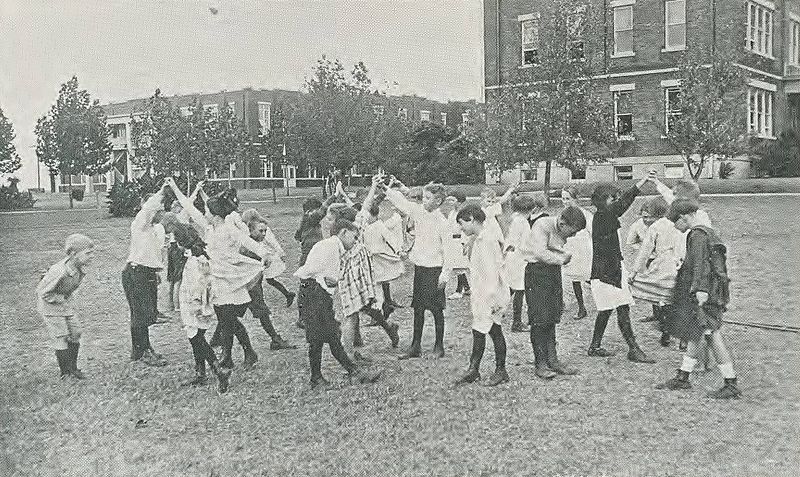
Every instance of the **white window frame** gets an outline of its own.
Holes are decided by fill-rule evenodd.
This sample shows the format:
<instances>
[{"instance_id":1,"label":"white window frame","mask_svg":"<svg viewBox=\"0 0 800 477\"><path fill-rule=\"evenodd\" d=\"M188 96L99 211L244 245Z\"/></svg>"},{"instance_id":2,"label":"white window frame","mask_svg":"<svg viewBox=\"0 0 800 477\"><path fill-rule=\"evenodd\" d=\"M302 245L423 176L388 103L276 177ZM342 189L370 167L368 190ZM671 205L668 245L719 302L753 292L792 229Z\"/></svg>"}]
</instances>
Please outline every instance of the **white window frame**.
<instances>
[{"instance_id":1,"label":"white window frame","mask_svg":"<svg viewBox=\"0 0 800 477\"><path fill-rule=\"evenodd\" d=\"M669 132L669 128L670 118L675 117L679 117L682 115L682 111L678 110L670 110L669 94L674 92L680 95L680 90L678 81L662 81L662 86L664 90L664 118L665 134Z\"/></svg>"},{"instance_id":2,"label":"white window frame","mask_svg":"<svg viewBox=\"0 0 800 477\"><path fill-rule=\"evenodd\" d=\"M577 6L567 18L568 28L570 38L568 46L569 51L567 52L571 60L576 61L585 61L585 39L581 31L586 21L587 4L583 4L578 6ZM580 47L581 58L573 58L573 52L578 50L577 49L578 44ZM575 38L571 38L573 34Z\"/></svg>"},{"instance_id":3,"label":"white window frame","mask_svg":"<svg viewBox=\"0 0 800 477\"><path fill-rule=\"evenodd\" d=\"M420 121L425 121L430 122L431 112L432 111L426 110L420 110Z\"/></svg>"},{"instance_id":4,"label":"white window frame","mask_svg":"<svg viewBox=\"0 0 800 477\"><path fill-rule=\"evenodd\" d=\"M190 106L184 106L179 109L181 116L185 117L189 117L193 114L192 107Z\"/></svg>"},{"instance_id":5,"label":"white window frame","mask_svg":"<svg viewBox=\"0 0 800 477\"><path fill-rule=\"evenodd\" d=\"M520 36L521 53L520 60L520 67L530 67L539 65L541 61L540 55L540 15L539 12L518 16ZM525 37L525 29L527 25L533 28L533 41L527 43L524 41ZM526 62L525 57L526 52L531 52L535 52L534 62Z\"/></svg>"},{"instance_id":6,"label":"white window frame","mask_svg":"<svg viewBox=\"0 0 800 477\"><path fill-rule=\"evenodd\" d=\"M664 165L664 177L668 179L679 179L685 177L685 169L683 163L670 163ZM675 171L679 170L680 172L678 175Z\"/></svg>"},{"instance_id":7,"label":"white window frame","mask_svg":"<svg viewBox=\"0 0 800 477\"><path fill-rule=\"evenodd\" d=\"M408 119L408 112L407 108L400 107L398 110L397 116L401 119L407 121Z\"/></svg>"},{"instance_id":8,"label":"white window frame","mask_svg":"<svg viewBox=\"0 0 800 477\"><path fill-rule=\"evenodd\" d=\"M227 104L229 108L230 108L232 113L235 115L235 107L236 103L234 102L228 102Z\"/></svg>"},{"instance_id":9,"label":"white window frame","mask_svg":"<svg viewBox=\"0 0 800 477\"><path fill-rule=\"evenodd\" d=\"M464 111L461 116L462 120L462 123L465 124L469 122L471 111L472 110L468 109Z\"/></svg>"},{"instance_id":10,"label":"white window frame","mask_svg":"<svg viewBox=\"0 0 800 477\"><path fill-rule=\"evenodd\" d=\"M258 109L259 133L261 135L266 135L271 129L271 102L264 102L260 101L257 103ZM266 110L266 114L262 113Z\"/></svg>"},{"instance_id":11,"label":"white window frame","mask_svg":"<svg viewBox=\"0 0 800 477\"><path fill-rule=\"evenodd\" d=\"M626 180L633 179L633 165L621 164L623 165L614 165L614 176L615 180ZM630 171L625 171L621 173L624 174L624 178L620 176L619 168L630 168ZM630 174L630 177L627 175Z\"/></svg>"},{"instance_id":12,"label":"white window frame","mask_svg":"<svg viewBox=\"0 0 800 477\"><path fill-rule=\"evenodd\" d=\"M748 131L758 137L763 138L774 139L774 100L777 87L769 83L757 80L750 80L747 95L747 104L748 112L747 116L748 126Z\"/></svg>"},{"instance_id":13,"label":"white window frame","mask_svg":"<svg viewBox=\"0 0 800 477\"><path fill-rule=\"evenodd\" d=\"M773 52L774 15L775 9L774 3L764 0L749 0L747 4L746 49L756 54L772 59L774 59Z\"/></svg>"},{"instance_id":14,"label":"white window frame","mask_svg":"<svg viewBox=\"0 0 800 477\"><path fill-rule=\"evenodd\" d=\"M274 178L274 167L272 161L268 160L266 155L260 155L259 158L261 161L261 169L262 177L267 178Z\"/></svg>"},{"instance_id":15,"label":"white window frame","mask_svg":"<svg viewBox=\"0 0 800 477\"><path fill-rule=\"evenodd\" d=\"M800 66L800 17L789 13L789 33L788 37L789 41L788 56L787 64L794 66Z\"/></svg>"},{"instance_id":16,"label":"white window frame","mask_svg":"<svg viewBox=\"0 0 800 477\"><path fill-rule=\"evenodd\" d=\"M609 89L612 93L613 106L614 110L614 128L615 134L618 140L634 140L633 131L633 111L624 114L630 114L631 118L631 131L629 134L619 135L619 117L618 104L620 95L625 94L632 95L633 91L635 91L635 83L628 84L611 85Z\"/></svg>"},{"instance_id":17,"label":"white window frame","mask_svg":"<svg viewBox=\"0 0 800 477\"><path fill-rule=\"evenodd\" d=\"M687 39L686 4L686 0L666 0L664 6L664 18L665 32L664 41L665 46L662 52L678 51L682 51L686 49L687 43ZM668 13L670 6L678 6L682 4L683 18L683 23L669 23L669 15ZM683 24L683 44L670 44L670 27L675 27Z\"/></svg>"},{"instance_id":18,"label":"white window frame","mask_svg":"<svg viewBox=\"0 0 800 477\"><path fill-rule=\"evenodd\" d=\"M613 53L610 57L615 58L630 57L635 56L635 51L633 34L634 28L634 22L633 7L635 2L615 4L613 1L611 4L612 8L613 36ZM617 12L629 11L630 17L630 29L621 30L617 28L618 23L616 20ZM631 36L631 41L630 50L618 50L619 42L617 38L618 33L622 33L625 32L630 32Z\"/></svg>"},{"instance_id":19,"label":"white window frame","mask_svg":"<svg viewBox=\"0 0 800 477\"><path fill-rule=\"evenodd\" d=\"M373 105L372 108L373 109L373 113L377 116L383 116L385 112L385 108L384 105Z\"/></svg>"},{"instance_id":20,"label":"white window frame","mask_svg":"<svg viewBox=\"0 0 800 477\"><path fill-rule=\"evenodd\" d=\"M445 112L441 112L440 115L441 122L443 127L446 127L447 125L447 113Z\"/></svg>"}]
</instances>

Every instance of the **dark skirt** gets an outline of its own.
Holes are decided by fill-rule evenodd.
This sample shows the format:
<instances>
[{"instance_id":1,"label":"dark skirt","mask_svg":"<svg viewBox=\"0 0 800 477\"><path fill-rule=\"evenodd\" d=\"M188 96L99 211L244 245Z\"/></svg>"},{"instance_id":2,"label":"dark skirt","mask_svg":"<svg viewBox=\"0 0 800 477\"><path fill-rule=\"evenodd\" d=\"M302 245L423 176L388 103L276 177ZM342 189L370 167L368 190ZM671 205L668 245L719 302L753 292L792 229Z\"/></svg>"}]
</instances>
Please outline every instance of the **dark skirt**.
<instances>
[{"instance_id":1,"label":"dark skirt","mask_svg":"<svg viewBox=\"0 0 800 477\"><path fill-rule=\"evenodd\" d=\"M169 245L167 256L167 281L171 283L177 282L181 280L184 267L186 263L186 258L184 254L184 249L174 242Z\"/></svg>"},{"instance_id":2,"label":"dark skirt","mask_svg":"<svg viewBox=\"0 0 800 477\"><path fill-rule=\"evenodd\" d=\"M412 308L421 308L433 311L444 310L446 303L445 291L438 286L440 276L442 271L442 267L430 267L414 266L414 272L413 289Z\"/></svg>"},{"instance_id":3,"label":"dark skirt","mask_svg":"<svg viewBox=\"0 0 800 477\"><path fill-rule=\"evenodd\" d=\"M328 342L340 340L341 335L340 324L335 318L335 312L333 306L333 297L315 281L311 281L304 281L301 285L301 290L305 287L302 304L304 309L306 341L310 343L314 341Z\"/></svg>"},{"instance_id":4,"label":"dark skirt","mask_svg":"<svg viewBox=\"0 0 800 477\"><path fill-rule=\"evenodd\" d=\"M701 339L707 330L715 331L721 329L723 317L724 308L718 305L706 303L701 308L694 297L675 297L681 299L672 306L668 308L667 316L666 329L670 334L680 339L688 341L697 341Z\"/></svg>"},{"instance_id":5,"label":"dark skirt","mask_svg":"<svg viewBox=\"0 0 800 477\"><path fill-rule=\"evenodd\" d=\"M529 321L530 325L547 325L559 323L564 306L563 299L561 266L539 263L527 263L525 270L524 282Z\"/></svg>"}]
</instances>

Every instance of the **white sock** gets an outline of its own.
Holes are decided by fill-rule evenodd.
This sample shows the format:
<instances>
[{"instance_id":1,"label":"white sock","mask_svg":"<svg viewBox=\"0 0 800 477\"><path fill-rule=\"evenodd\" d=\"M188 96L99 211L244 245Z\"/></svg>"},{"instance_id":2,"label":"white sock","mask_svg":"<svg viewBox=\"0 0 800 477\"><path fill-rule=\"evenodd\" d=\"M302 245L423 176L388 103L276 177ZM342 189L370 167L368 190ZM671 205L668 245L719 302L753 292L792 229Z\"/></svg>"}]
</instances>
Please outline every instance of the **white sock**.
<instances>
[{"instance_id":1,"label":"white sock","mask_svg":"<svg viewBox=\"0 0 800 477\"><path fill-rule=\"evenodd\" d=\"M727 363L719 364L718 366L723 378L726 379L731 379L736 377L733 367L732 361Z\"/></svg>"},{"instance_id":2,"label":"white sock","mask_svg":"<svg viewBox=\"0 0 800 477\"><path fill-rule=\"evenodd\" d=\"M686 372L691 373L694 369L698 361L698 360L688 356L684 354L682 365L680 366L680 370Z\"/></svg>"}]
</instances>

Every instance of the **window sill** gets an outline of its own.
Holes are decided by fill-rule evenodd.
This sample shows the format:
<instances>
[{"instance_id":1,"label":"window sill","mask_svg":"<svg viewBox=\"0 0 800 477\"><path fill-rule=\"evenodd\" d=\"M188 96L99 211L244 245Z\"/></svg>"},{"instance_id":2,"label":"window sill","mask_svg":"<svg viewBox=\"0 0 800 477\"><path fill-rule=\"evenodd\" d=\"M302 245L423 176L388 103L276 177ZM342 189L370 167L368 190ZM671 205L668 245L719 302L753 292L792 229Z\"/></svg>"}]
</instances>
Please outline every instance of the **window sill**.
<instances>
[{"instance_id":1,"label":"window sill","mask_svg":"<svg viewBox=\"0 0 800 477\"><path fill-rule=\"evenodd\" d=\"M539 66L539 64L524 64L518 66L518 69L528 69L533 68Z\"/></svg>"},{"instance_id":2,"label":"window sill","mask_svg":"<svg viewBox=\"0 0 800 477\"><path fill-rule=\"evenodd\" d=\"M635 52L621 52L619 53L615 53L609 56L613 59L618 58L622 58L633 57L635 56Z\"/></svg>"},{"instance_id":3,"label":"window sill","mask_svg":"<svg viewBox=\"0 0 800 477\"><path fill-rule=\"evenodd\" d=\"M757 55L770 60L776 60L776 57L750 49L746 49L747 52Z\"/></svg>"},{"instance_id":4,"label":"window sill","mask_svg":"<svg viewBox=\"0 0 800 477\"><path fill-rule=\"evenodd\" d=\"M617 141L620 142L633 142L636 140L635 136L631 135L619 135L621 136L617 136Z\"/></svg>"},{"instance_id":5,"label":"window sill","mask_svg":"<svg viewBox=\"0 0 800 477\"><path fill-rule=\"evenodd\" d=\"M776 136L760 134L756 134L756 137L760 139L777 140L777 138Z\"/></svg>"},{"instance_id":6,"label":"window sill","mask_svg":"<svg viewBox=\"0 0 800 477\"><path fill-rule=\"evenodd\" d=\"M674 52L679 52L686 51L687 49L685 45L681 47L666 47L661 49L662 54L663 53Z\"/></svg>"}]
</instances>

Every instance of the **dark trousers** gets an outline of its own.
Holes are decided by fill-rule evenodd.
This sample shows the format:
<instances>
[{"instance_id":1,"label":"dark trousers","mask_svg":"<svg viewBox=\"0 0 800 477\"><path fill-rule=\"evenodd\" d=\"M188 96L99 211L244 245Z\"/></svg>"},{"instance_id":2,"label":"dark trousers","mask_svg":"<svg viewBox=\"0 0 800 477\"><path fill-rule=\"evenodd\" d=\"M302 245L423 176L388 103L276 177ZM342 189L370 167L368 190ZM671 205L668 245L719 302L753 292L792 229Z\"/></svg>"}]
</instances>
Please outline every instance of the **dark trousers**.
<instances>
[{"instance_id":1,"label":"dark trousers","mask_svg":"<svg viewBox=\"0 0 800 477\"><path fill-rule=\"evenodd\" d=\"M141 266L134 266L128 263L122 273L122 284L130 310L131 327L137 327L148 326L154 323L158 314L157 307L157 269Z\"/></svg>"},{"instance_id":2,"label":"dark trousers","mask_svg":"<svg viewBox=\"0 0 800 477\"><path fill-rule=\"evenodd\" d=\"M355 365L349 357L341 344L341 337L335 339L321 340L311 340L309 343L309 349L308 353L312 379L316 379L322 377L321 368L321 363L323 346L327 343L334 358L344 367L346 371L351 372L355 369Z\"/></svg>"},{"instance_id":3,"label":"dark trousers","mask_svg":"<svg viewBox=\"0 0 800 477\"><path fill-rule=\"evenodd\" d=\"M270 318L271 312L269 308L266 304L264 299L263 284L259 281L256 285L249 290L249 293L251 300L248 306L255 318L258 319L262 327L273 341L280 339L280 337L274 328Z\"/></svg>"},{"instance_id":4,"label":"dark trousers","mask_svg":"<svg viewBox=\"0 0 800 477\"><path fill-rule=\"evenodd\" d=\"M147 326L139 327L130 327L132 348L131 355L131 360L139 360L147 350L152 350L152 346L149 337L149 330Z\"/></svg>"},{"instance_id":5,"label":"dark trousers","mask_svg":"<svg viewBox=\"0 0 800 477\"><path fill-rule=\"evenodd\" d=\"M233 337L236 333L237 328L244 329L243 325L239 319L244 315L249 303L237 304L214 305L214 309L218 320L218 327L220 330L220 337L222 349L222 365L230 368L233 367L232 354ZM246 342L249 344L249 337Z\"/></svg>"},{"instance_id":6,"label":"dark trousers","mask_svg":"<svg viewBox=\"0 0 800 477\"><path fill-rule=\"evenodd\" d=\"M634 332L632 328L630 317L630 309L629 305L623 305L616 308L618 325L623 337L630 348L634 348L638 347L635 338ZM590 348L597 349L601 347L602 339L611 314L613 310L604 310L598 312L595 323L592 341Z\"/></svg>"},{"instance_id":7,"label":"dark trousers","mask_svg":"<svg viewBox=\"0 0 800 477\"><path fill-rule=\"evenodd\" d=\"M534 354L536 368L547 368L559 366L559 361L557 355L556 342L555 323L551 324L535 324L530 327L530 338Z\"/></svg>"},{"instance_id":8,"label":"dark trousers","mask_svg":"<svg viewBox=\"0 0 800 477\"><path fill-rule=\"evenodd\" d=\"M468 280L467 275L463 273L457 275L457 285L456 292L459 293L470 290L470 286Z\"/></svg>"}]
</instances>

